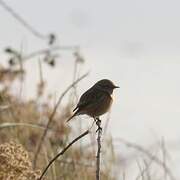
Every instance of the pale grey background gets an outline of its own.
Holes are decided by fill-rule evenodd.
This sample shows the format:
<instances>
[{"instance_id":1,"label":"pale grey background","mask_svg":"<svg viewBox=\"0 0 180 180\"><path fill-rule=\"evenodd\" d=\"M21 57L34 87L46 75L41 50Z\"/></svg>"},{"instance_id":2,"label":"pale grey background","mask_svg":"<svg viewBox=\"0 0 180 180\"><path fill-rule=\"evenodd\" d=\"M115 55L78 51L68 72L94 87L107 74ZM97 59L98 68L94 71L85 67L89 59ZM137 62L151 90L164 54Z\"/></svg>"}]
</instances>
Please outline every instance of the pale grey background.
<instances>
[{"instance_id":1,"label":"pale grey background","mask_svg":"<svg viewBox=\"0 0 180 180\"><path fill-rule=\"evenodd\" d=\"M122 137L134 142L147 144L152 142L157 138L163 137L168 141L175 141L179 142L180 134L180 82L179 84L180 72L180 1L172 0L153 0L149 1L145 0L116 0L106 1L102 0L96 1L78 0L74 1L66 0L61 1L39 0L23 1L25 0L7 0L8 4L12 7L40 32L47 34L54 31L59 37L59 44L66 45L79 44L82 48L82 52L86 60L86 64L82 71L91 70L91 74L86 80L81 82L79 92L81 93L99 79L104 78L112 79L121 88L115 92L115 102L113 105L109 130L113 135L113 137ZM30 52L36 49L45 47L44 43L32 35L23 27L0 6L0 50L8 45L18 48L23 47L23 51ZM61 90L66 89L59 82L63 80L67 86L72 79L72 74L67 75L67 69L71 72L73 60L69 57L62 59L58 61L58 66L54 71L50 71L52 76L46 75L51 80L50 89L58 94ZM25 87L25 96L29 96L34 88L27 81ZM38 79L36 71L29 71L31 75L30 79L34 81ZM49 68L45 66L44 73L49 72ZM1 54L2 59L6 57L2 52Z\"/></svg>"}]
</instances>

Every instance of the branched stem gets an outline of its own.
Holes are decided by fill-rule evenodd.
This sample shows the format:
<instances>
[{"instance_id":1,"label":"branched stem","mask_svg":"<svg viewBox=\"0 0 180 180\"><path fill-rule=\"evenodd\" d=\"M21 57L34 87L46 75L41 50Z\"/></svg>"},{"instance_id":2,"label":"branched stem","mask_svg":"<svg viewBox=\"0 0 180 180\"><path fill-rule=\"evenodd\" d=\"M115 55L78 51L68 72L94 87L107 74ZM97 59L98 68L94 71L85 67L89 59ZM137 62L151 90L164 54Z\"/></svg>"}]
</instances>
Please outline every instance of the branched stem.
<instances>
[{"instance_id":1,"label":"branched stem","mask_svg":"<svg viewBox=\"0 0 180 180\"><path fill-rule=\"evenodd\" d=\"M97 149L96 164L96 180L100 180L100 169L101 155L100 157L101 149L101 139L102 133L101 120L98 118L96 118L96 124L98 128L97 131L98 135L97 140L98 149Z\"/></svg>"}]
</instances>

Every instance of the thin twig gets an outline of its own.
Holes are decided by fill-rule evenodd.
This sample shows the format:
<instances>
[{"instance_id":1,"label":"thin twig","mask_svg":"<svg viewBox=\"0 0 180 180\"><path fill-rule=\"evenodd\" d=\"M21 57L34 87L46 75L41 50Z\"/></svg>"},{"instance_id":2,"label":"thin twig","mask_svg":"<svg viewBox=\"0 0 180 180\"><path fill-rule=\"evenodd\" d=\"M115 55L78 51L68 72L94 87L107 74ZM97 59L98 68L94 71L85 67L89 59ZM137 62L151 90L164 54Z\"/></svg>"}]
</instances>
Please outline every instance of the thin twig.
<instances>
[{"instance_id":1,"label":"thin twig","mask_svg":"<svg viewBox=\"0 0 180 180\"><path fill-rule=\"evenodd\" d=\"M76 166L80 166L90 168L94 168L94 165L96 164L91 163L87 163L76 161L75 162ZM64 164L72 165L73 161L72 159L70 160L57 160L57 163L58 161L61 165L61 163Z\"/></svg>"},{"instance_id":2,"label":"thin twig","mask_svg":"<svg viewBox=\"0 0 180 180\"><path fill-rule=\"evenodd\" d=\"M52 177L53 180L57 180L57 174L55 173L57 173L55 164L53 164L52 167L52 175L53 179ZM54 148L50 145L49 145L50 147L50 159L52 159L55 155L53 149ZM50 144L50 142L48 143ZM49 159L48 160L49 162Z\"/></svg>"},{"instance_id":3,"label":"thin twig","mask_svg":"<svg viewBox=\"0 0 180 180\"><path fill-rule=\"evenodd\" d=\"M40 77L39 81L40 79L40 84L43 84L44 83L43 74L42 68L42 64L40 59L38 59L38 63L39 71L39 79Z\"/></svg>"},{"instance_id":4,"label":"thin twig","mask_svg":"<svg viewBox=\"0 0 180 180\"><path fill-rule=\"evenodd\" d=\"M146 162L145 158L143 161L143 162L145 166L142 170L138 175L136 178L136 180L140 180L138 179L142 178L140 179L144 178L145 174L149 174L147 173L149 169L153 162L152 158L151 160L150 158L150 162ZM148 177L149 177L149 176L148 175Z\"/></svg>"},{"instance_id":5,"label":"thin twig","mask_svg":"<svg viewBox=\"0 0 180 180\"><path fill-rule=\"evenodd\" d=\"M100 169L101 155L100 157L101 151L101 138L102 134L101 121L98 117L96 123L98 128L97 131L98 132L97 143L98 146L96 160L96 180L100 180Z\"/></svg>"},{"instance_id":6,"label":"thin twig","mask_svg":"<svg viewBox=\"0 0 180 180\"><path fill-rule=\"evenodd\" d=\"M51 51L52 53L52 51L67 50L74 50L78 48L78 46L76 45L72 46L55 46L50 49L49 48L37 50L38 51L33 52L28 55L22 57L23 60L27 60L35 57L42 54L46 54L50 52Z\"/></svg>"},{"instance_id":7,"label":"thin twig","mask_svg":"<svg viewBox=\"0 0 180 180\"><path fill-rule=\"evenodd\" d=\"M76 138L70 143L59 153L52 159L46 167L38 180L42 180L43 177L51 165L58 157L62 155L76 142L88 134L89 134L89 130L86 131Z\"/></svg>"},{"instance_id":8,"label":"thin twig","mask_svg":"<svg viewBox=\"0 0 180 180\"><path fill-rule=\"evenodd\" d=\"M153 161L149 162L146 162L145 158L144 160L145 170L144 168L147 180L151 180L150 171L150 167Z\"/></svg>"},{"instance_id":9,"label":"thin twig","mask_svg":"<svg viewBox=\"0 0 180 180\"><path fill-rule=\"evenodd\" d=\"M136 180L142 179L140 180L145 180L145 172L148 170L149 166L147 167L148 168L144 167L142 169L141 164L137 158L136 160L140 173L139 174L136 178ZM152 162L152 161L151 160L151 162Z\"/></svg>"},{"instance_id":10,"label":"thin twig","mask_svg":"<svg viewBox=\"0 0 180 180\"><path fill-rule=\"evenodd\" d=\"M118 138L119 141L124 144L128 147L133 148L140 152L144 154L157 164L162 167L164 168L164 169L167 173L167 174L171 180L176 180L176 179L171 171L171 169L162 161L156 156L152 155L150 152L139 145L134 143L129 142L121 138Z\"/></svg>"},{"instance_id":11,"label":"thin twig","mask_svg":"<svg viewBox=\"0 0 180 180\"><path fill-rule=\"evenodd\" d=\"M49 127L51 123L52 122L57 110L57 109L59 106L63 98L73 86L79 82L86 77L89 73L87 73L85 74L79 78L77 80L67 87L67 89L63 92L59 98L57 103L54 108L53 111L50 116L48 122L46 126L46 128L43 133L41 137L40 141L37 147L37 149L35 153L33 164L34 169L36 166L37 159L42 146L43 142L45 138Z\"/></svg>"},{"instance_id":12,"label":"thin twig","mask_svg":"<svg viewBox=\"0 0 180 180\"><path fill-rule=\"evenodd\" d=\"M36 30L36 29L29 24L16 12L7 4L8 3L2 0L0 0L0 5L6 10L18 21L20 21L18 22L22 24L20 25L22 25L30 32L35 36L38 38L42 39L46 39L49 37L45 35L44 35Z\"/></svg>"},{"instance_id":13,"label":"thin twig","mask_svg":"<svg viewBox=\"0 0 180 180\"><path fill-rule=\"evenodd\" d=\"M165 142L164 138L162 138L161 147L162 151L162 155L164 167L166 166L167 160L167 153L166 149ZM168 172L164 171L164 180L167 180L167 173Z\"/></svg>"},{"instance_id":14,"label":"thin twig","mask_svg":"<svg viewBox=\"0 0 180 180\"><path fill-rule=\"evenodd\" d=\"M45 82L43 78L43 73L41 60L39 59L38 58L38 62L39 76L39 82L37 86L37 100L41 98L43 95L45 86Z\"/></svg>"},{"instance_id":15,"label":"thin twig","mask_svg":"<svg viewBox=\"0 0 180 180\"><path fill-rule=\"evenodd\" d=\"M107 115L106 119L105 123L106 121L103 132L103 137L105 137L105 135L106 135L109 123L111 114L111 111L109 111Z\"/></svg>"},{"instance_id":16,"label":"thin twig","mask_svg":"<svg viewBox=\"0 0 180 180\"><path fill-rule=\"evenodd\" d=\"M136 159L136 161L138 168L140 172L140 176L139 177L135 179L138 180L139 178L140 177L141 179L142 180L146 179L144 177L144 168L142 169L141 165L138 159Z\"/></svg>"},{"instance_id":17,"label":"thin twig","mask_svg":"<svg viewBox=\"0 0 180 180\"><path fill-rule=\"evenodd\" d=\"M43 130L47 127L41 125L30 123L18 123L8 122L4 122L6 123L1 123L0 126L0 130L6 128L16 127L19 126L28 127L37 128Z\"/></svg>"}]
</instances>

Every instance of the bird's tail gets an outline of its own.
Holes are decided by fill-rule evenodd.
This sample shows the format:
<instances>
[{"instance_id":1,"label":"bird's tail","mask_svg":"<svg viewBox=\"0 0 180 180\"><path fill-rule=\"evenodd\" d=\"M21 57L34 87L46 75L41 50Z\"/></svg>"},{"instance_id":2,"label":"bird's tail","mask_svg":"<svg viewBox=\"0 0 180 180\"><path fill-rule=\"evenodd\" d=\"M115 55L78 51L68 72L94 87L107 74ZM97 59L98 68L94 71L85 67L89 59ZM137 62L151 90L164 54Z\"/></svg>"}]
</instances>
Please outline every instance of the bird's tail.
<instances>
[{"instance_id":1,"label":"bird's tail","mask_svg":"<svg viewBox=\"0 0 180 180\"><path fill-rule=\"evenodd\" d=\"M66 122L69 122L71 120L78 114L77 111L71 116L71 117L66 120Z\"/></svg>"}]
</instances>

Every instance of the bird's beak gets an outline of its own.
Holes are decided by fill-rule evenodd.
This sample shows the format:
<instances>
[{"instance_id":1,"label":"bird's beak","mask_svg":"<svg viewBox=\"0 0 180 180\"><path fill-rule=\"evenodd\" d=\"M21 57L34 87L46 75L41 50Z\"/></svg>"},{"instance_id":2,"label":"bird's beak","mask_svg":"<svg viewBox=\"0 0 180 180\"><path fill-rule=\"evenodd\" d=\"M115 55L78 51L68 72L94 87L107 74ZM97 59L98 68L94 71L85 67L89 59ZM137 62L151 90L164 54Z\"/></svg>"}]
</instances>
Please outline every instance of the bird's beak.
<instances>
[{"instance_id":1,"label":"bird's beak","mask_svg":"<svg viewBox=\"0 0 180 180\"><path fill-rule=\"evenodd\" d=\"M121 87L118 86L114 86L114 89L119 88Z\"/></svg>"}]
</instances>

